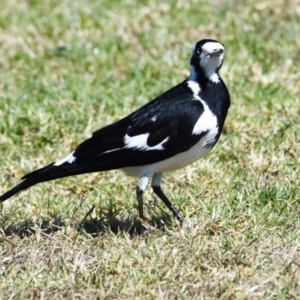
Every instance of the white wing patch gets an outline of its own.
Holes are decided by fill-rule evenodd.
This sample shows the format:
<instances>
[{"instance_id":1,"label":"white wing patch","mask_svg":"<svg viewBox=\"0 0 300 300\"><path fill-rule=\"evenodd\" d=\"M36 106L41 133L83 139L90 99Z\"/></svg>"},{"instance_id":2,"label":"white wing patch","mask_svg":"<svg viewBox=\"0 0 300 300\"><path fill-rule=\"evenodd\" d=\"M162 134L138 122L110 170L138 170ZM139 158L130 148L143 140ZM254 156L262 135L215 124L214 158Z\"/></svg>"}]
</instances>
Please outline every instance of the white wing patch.
<instances>
[{"instance_id":1,"label":"white wing patch","mask_svg":"<svg viewBox=\"0 0 300 300\"><path fill-rule=\"evenodd\" d=\"M150 134L148 133L144 134L142 134L131 137L130 136L126 134L124 138L125 148L135 148L137 149L149 151L150 150L164 150L163 144L169 140L169 137L165 138L163 141L158 144L154 146L149 146L147 143L148 138Z\"/></svg>"},{"instance_id":2,"label":"white wing patch","mask_svg":"<svg viewBox=\"0 0 300 300\"><path fill-rule=\"evenodd\" d=\"M192 133L193 134L200 134L203 132L208 131L208 132L205 136L205 140L204 145L208 145L213 142L218 133L218 125L216 116L213 114L205 102L200 98L199 93L201 89L198 83L191 78L191 79L187 81L187 83L189 87L192 91L193 93L194 99L199 101L202 103L204 110L203 112L194 126Z\"/></svg>"},{"instance_id":3,"label":"white wing patch","mask_svg":"<svg viewBox=\"0 0 300 300\"><path fill-rule=\"evenodd\" d=\"M201 139L203 141L203 145L211 148L211 144L214 143L216 138L218 134L218 124L216 116L213 114L205 103L205 102L200 99L200 97L198 97L199 99L202 103L204 107L204 112L203 112L194 126L192 133L193 134L200 134L203 132L208 131L206 135Z\"/></svg>"},{"instance_id":4,"label":"white wing patch","mask_svg":"<svg viewBox=\"0 0 300 300\"><path fill-rule=\"evenodd\" d=\"M209 134L214 136L218 134L217 118L216 117L209 109L207 105L203 102L201 101L204 107L204 111L194 126L192 134L201 134L201 132L205 131L209 131Z\"/></svg>"},{"instance_id":5,"label":"white wing patch","mask_svg":"<svg viewBox=\"0 0 300 300\"><path fill-rule=\"evenodd\" d=\"M114 149L105 151L105 152L99 154L98 156L102 155L103 154L112 152L122 149L120 148L116 148Z\"/></svg>"},{"instance_id":6,"label":"white wing patch","mask_svg":"<svg viewBox=\"0 0 300 300\"><path fill-rule=\"evenodd\" d=\"M194 80L191 79L187 81L188 86L192 91L194 95L194 98L197 94L197 97L201 89L199 84Z\"/></svg>"},{"instance_id":7,"label":"white wing patch","mask_svg":"<svg viewBox=\"0 0 300 300\"><path fill-rule=\"evenodd\" d=\"M60 160L53 164L56 166L59 166L66 162L67 162L71 164L74 162L75 162L76 158L73 154L74 154L74 150L73 152L63 159Z\"/></svg>"}]
</instances>

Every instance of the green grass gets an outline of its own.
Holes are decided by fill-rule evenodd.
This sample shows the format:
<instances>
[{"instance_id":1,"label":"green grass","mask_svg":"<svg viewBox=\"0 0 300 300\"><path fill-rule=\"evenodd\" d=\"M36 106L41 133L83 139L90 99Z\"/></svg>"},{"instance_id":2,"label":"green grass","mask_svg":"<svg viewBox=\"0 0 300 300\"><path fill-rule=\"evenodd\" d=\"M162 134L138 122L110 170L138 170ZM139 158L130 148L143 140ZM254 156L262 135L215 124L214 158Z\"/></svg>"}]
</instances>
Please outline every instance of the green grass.
<instances>
[{"instance_id":1,"label":"green grass","mask_svg":"<svg viewBox=\"0 0 300 300\"><path fill-rule=\"evenodd\" d=\"M174 172L165 177L163 188L190 223L190 227L181 229L165 207L149 190L145 196L145 208L148 223L159 226L144 237L134 234L137 217L135 190L136 179L126 178L118 171L80 176L38 185L6 202L0 208L0 298L5 299L196 299L298 299L300 295L300 190L299 161L300 69L300 7L298 1L257 1L156 1L70 1L2 0L0 14L0 194L18 183L22 175L64 157L95 130L126 115L185 78L189 71L188 61L191 44L205 37L215 38L226 45L226 58L221 74L230 91L232 102L224 132L214 151L205 158L185 169Z\"/></svg>"}]
</instances>

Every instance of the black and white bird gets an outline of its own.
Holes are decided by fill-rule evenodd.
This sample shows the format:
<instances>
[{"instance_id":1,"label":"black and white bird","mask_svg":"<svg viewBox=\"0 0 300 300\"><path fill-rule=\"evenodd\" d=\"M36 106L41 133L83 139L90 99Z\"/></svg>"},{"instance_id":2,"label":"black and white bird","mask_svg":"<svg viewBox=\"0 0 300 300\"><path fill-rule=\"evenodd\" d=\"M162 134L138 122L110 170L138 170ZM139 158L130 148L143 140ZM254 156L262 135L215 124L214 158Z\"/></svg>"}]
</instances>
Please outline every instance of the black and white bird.
<instances>
[{"instance_id":1,"label":"black and white bird","mask_svg":"<svg viewBox=\"0 0 300 300\"><path fill-rule=\"evenodd\" d=\"M22 177L22 182L0 196L0 203L16 194L36 184L65 177L87 173L121 169L129 176L135 176L139 178L136 189L139 217L144 220L143 203L143 193L150 179L152 178L151 185L154 192L165 204L179 221L183 222L183 216L173 205L161 189L162 176L164 172L182 168L198 160L210 151L217 142L220 136L230 104L230 97L226 86L218 73L224 59L224 45L215 40L205 39L198 42L193 46L190 61L191 75L182 82L159 96L126 117L93 133L92 137L83 142L68 156L47 166L32 172Z\"/></svg>"}]
</instances>

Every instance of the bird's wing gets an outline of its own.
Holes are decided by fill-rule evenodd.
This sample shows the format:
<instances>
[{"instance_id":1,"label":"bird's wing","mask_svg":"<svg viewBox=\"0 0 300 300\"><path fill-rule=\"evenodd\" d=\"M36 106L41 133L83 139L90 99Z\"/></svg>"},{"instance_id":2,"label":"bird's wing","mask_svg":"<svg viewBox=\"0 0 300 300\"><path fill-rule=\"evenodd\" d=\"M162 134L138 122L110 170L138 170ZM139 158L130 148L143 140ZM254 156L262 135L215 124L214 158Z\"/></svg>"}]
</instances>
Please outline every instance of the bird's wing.
<instances>
[{"instance_id":1,"label":"bird's wing","mask_svg":"<svg viewBox=\"0 0 300 300\"><path fill-rule=\"evenodd\" d=\"M204 110L201 101L190 101L176 101L173 103L158 103L144 107L125 118L113 124L96 131L91 138L79 145L72 155L75 157L73 167L90 172L122 168L132 166L137 166L151 164L166 159L189 149L198 142L201 137L201 133L192 134L194 126Z\"/></svg>"}]
</instances>

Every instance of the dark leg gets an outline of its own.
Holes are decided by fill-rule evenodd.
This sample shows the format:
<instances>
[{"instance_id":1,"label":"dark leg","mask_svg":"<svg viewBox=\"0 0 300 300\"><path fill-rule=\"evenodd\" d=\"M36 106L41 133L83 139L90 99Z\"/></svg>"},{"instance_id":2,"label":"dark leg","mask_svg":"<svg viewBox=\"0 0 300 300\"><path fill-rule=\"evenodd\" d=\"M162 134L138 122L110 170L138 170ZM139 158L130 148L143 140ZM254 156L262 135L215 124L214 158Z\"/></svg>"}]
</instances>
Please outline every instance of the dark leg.
<instances>
[{"instance_id":1,"label":"dark leg","mask_svg":"<svg viewBox=\"0 0 300 300\"><path fill-rule=\"evenodd\" d=\"M152 180L152 187L154 192L165 204L172 212L173 214L181 224L185 221L184 220L183 216L177 209L170 201L167 197L162 191L160 186L162 177L162 173L155 173Z\"/></svg>"},{"instance_id":2,"label":"dark leg","mask_svg":"<svg viewBox=\"0 0 300 300\"><path fill-rule=\"evenodd\" d=\"M165 204L172 212L177 219L181 224L183 223L184 219L182 215L177 209L170 201L162 191L160 186L154 186L152 187L154 192Z\"/></svg>"},{"instance_id":3,"label":"dark leg","mask_svg":"<svg viewBox=\"0 0 300 300\"><path fill-rule=\"evenodd\" d=\"M138 185L136 188L136 192L138 204L138 208L139 216L141 219L144 219L143 206L143 189L142 191Z\"/></svg>"}]
</instances>

